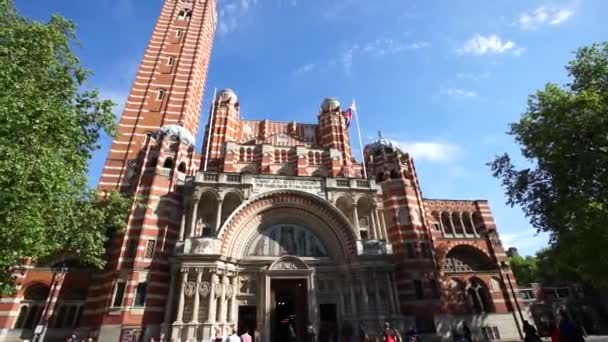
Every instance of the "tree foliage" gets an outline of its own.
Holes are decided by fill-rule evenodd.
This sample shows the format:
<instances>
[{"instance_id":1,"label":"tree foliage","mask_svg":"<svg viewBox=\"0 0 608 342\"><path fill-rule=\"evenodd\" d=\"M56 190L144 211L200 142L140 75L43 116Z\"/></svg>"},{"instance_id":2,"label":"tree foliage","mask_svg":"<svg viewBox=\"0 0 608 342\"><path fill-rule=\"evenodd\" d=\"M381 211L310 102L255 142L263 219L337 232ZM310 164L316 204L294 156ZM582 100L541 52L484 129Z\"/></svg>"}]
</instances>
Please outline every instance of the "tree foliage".
<instances>
[{"instance_id":1,"label":"tree foliage","mask_svg":"<svg viewBox=\"0 0 608 342\"><path fill-rule=\"evenodd\" d=\"M562 86L550 83L529 97L527 109L518 122L511 124L509 133L521 147L522 154L533 167L517 169L507 154L498 157L489 164L495 177L501 179L508 199L507 204L521 206L535 228L550 233L551 239L550 257L553 263L564 265L583 280L599 285L608 285L608 147L608 42L578 49L575 58L565 67L572 82Z\"/></svg>"},{"instance_id":2,"label":"tree foliage","mask_svg":"<svg viewBox=\"0 0 608 342\"><path fill-rule=\"evenodd\" d=\"M36 261L50 260L61 255L71 255L90 265L100 266L104 264L104 244L110 233L124 225L131 200L117 194L101 197L87 186L87 165L93 151L99 148L97 141L103 131L114 134L113 102L100 100L97 91L87 90L85 82L89 73L83 68L71 48L75 38L75 27L71 22L59 16L53 16L48 23L31 21L17 13L11 1L0 0L0 237L0 290L6 290L12 287L11 271L26 257Z\"/></svg>"},{"instance_id":3,"label":"tree foliage","mask_svg":"<svg viewBox=\"0 0 608 342\"><path fill-rule=\"evenodd\" d=\"M528 286L532 283L538 282L540 281L537 264L537 258L529 256L525 257L518 256L514 256L510 258L510 264L518 284L521 286Z\"/></svg>"}]
</instances>

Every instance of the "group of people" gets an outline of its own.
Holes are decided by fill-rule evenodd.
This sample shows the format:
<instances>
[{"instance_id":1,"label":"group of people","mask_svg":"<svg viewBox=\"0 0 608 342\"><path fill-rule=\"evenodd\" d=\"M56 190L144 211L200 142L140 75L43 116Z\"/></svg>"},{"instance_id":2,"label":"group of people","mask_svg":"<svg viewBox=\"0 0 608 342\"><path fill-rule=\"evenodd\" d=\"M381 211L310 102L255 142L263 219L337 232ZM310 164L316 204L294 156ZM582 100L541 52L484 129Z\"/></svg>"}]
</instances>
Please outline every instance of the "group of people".
<instances>
[{"instance_id":1,"label":"group of people","mask_svg":"<svg viewBox=\"0 0 608 342\"><path fill-rule=\"evenodd\" d=\"M550 332L551 342L585 342L585 335L583 330L573 321L569 317L568 313L561 310L559 322L552 325ZM524 334L525 334L524 342L536 342L541 341L536 329L527 321L524 320L523 325Z\"/></svg>"}]
</instances>

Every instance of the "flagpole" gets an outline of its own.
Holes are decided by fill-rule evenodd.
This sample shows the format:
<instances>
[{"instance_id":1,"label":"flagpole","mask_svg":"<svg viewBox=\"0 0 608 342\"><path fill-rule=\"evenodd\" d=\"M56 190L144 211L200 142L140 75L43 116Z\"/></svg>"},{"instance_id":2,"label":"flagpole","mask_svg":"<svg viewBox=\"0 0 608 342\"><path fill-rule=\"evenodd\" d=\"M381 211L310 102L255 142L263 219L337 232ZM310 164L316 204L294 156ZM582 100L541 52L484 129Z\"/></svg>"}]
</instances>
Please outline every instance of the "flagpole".
<instances>
[{"instance_id":1,"label":"flagpole","mask_svg":"<svg viewBox=\"0 0 608 342\"><path fill-rule=\"evenodd\" d=\"M355 108L354 112L357 129L358 137L360 147L361 157L362 155L363 170L364 178L367 179L367 175L365 158L363 148L359 123L358 116L358 109L356 109L356 106L354 98L353 100L353 106L355 106Z\"/></svg>"},{"instance_id":2,"label":"flagpole","mask_svg":"<svg viewBox=\"0 0 608 342\"><path fill-rule=\"evenodd\" d=\"M212 134L215 104L217 96L217 88L214 89L213 97L210 110L210 116L208 125L207 136L207 141L205 145L205 156L204 161L203 172L207 171L208 160L210 149L211 134Z\"/></svg>"}]
</instances>

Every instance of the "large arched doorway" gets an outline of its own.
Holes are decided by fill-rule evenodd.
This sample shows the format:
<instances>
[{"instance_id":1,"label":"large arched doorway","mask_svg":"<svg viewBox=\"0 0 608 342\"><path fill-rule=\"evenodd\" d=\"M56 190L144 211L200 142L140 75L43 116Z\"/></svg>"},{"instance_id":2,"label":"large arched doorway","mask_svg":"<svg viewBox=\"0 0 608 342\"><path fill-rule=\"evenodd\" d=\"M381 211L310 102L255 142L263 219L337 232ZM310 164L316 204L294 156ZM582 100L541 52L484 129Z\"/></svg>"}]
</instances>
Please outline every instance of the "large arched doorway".
<instances>
[{"instance_id":1,"label":"large arched doorway","mask_svg":"<svg viewBox=\"0 0 608 342\"><path fill-rule=\"evenodd\" d=\"M278 191L264 194L241 205L228 217L219 234L222 244L220 249L222 254L235 260L238 266L247 269L247 279L258 279L257 299L239 301L237 323L240 328L250 330L254 323L262 334L270 341L285 341L294 335L298 341L306 341L306 327L312 322L318 329L329 327L336 332L339 328L339 317L344 310L342 302L343 296L339 289L348 285L336 276L349 260L356 256L356 235L348 218L334 206L318 196L296 191Z\"/></svg>"}]
</instances>

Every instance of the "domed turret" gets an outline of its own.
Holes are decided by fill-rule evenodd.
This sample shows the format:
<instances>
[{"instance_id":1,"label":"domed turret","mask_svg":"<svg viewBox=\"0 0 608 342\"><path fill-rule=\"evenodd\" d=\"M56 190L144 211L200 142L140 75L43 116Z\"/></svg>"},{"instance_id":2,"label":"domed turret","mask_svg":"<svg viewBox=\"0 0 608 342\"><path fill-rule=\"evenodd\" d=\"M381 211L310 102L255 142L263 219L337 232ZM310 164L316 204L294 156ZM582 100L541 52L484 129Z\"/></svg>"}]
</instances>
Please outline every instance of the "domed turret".
<instances>
[{"instance_id":1,"label":"domed turret","mask_svg":"<svg viewBox=\"0 0 608 342\"><path fill-rule=\"evenodd\" d=\"M189 146L194 145L195 141L194 136L187 130L183 127L178 125L165 125L158 130L155 135L158 139L169 136L174 136L178 138L184 145Z\"/></svg>"},{"instance_id":2,"label":"domed turret","mask_svg":"<svg viewBox=\"0 0 608 342\"><path fill-rule=\"evenodd\" d=\"M232 89L228 88L220 91L217 96L219 100L223 102L236 103L238 102L238 98L236 94Z\"/></svg>"},{"instance_id":3,"label":"domed turret","mask_svg":"<svg viewBox=\"0 0 608 342\"><path fill-rule=\"evenodd\" d=\"M332 97L329 97L324 99L321 105L321 111L325 112L328 111L335 111L339 109L340 107L340 103L337 99Z\"/></svg>"},{"instance_id":4,"label":"domed turret","mask_svg":"<svg viewBox=\"0 0 608 342\"><path fill-rule=\"evenodd\" d=\"M364 150L367 155L374 155L379 154L384 152L387 153L391 153L395 151L401 151L399 144L389 139L382 137L381 132L379 132L378 139L374 142L366 145Z\"/></svg>"}]
</instances>

